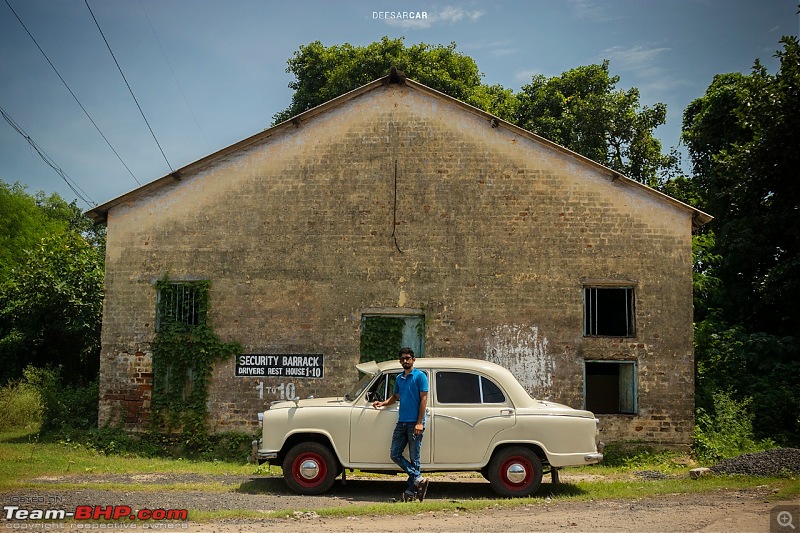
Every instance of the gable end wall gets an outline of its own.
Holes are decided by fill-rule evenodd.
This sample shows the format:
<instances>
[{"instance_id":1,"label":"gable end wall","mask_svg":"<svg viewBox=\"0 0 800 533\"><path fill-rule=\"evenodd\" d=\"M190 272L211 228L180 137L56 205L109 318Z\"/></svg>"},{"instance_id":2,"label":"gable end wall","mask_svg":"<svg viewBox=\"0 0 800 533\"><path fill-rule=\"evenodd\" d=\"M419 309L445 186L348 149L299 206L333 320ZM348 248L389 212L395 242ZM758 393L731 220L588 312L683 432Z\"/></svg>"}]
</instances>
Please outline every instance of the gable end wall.
<instances>
[{"instance_id":1,"label":"gable end wall","mask_svg":"<svg viewBox=\"0 0 800 533\"><path fill-rule=\"evenodd\" d=\"M152 386L151 343L154 337L156 282L167 273L173 278L211 280L211 322L223 340L238 340L248 353L322 353L325 358L325 379L234 378L233 360L216 366L210 390L210 426L216 431L253 431L257 413L290 382L300 396L341 395L356 378L362 312L368 308L424 311L427 356L463 356L494 360L509 368L533 395L582 408L585 360L631 360L638 366L638 414L603 417L604 440L633 439L671 445L689 444L693 425L693 391L691 213L619 180L613 181L600 169L507 128L492 128L487 120L447 101L406 87L390 86L363 94L301 124L214 162L155 193L117 205L108 214L107 269L101 364L100 424L113 421L135 430L146 425ZM636 288L636 336L632 338L587 338L582 335L583 283L597 281L630 283Z\"/></svg>"}]
</instances>

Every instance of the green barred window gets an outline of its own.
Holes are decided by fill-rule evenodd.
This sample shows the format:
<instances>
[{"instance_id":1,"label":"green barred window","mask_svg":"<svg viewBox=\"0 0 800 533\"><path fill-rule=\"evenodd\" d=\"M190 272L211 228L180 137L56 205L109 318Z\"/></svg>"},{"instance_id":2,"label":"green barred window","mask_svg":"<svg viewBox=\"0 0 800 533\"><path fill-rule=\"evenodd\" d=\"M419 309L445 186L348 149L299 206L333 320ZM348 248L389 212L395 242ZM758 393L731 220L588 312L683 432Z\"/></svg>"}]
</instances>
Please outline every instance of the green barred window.
<instances>
[{"instance_id":1,"label":"green barred window","mask_svg":"<svg viewBox=\"0 0 800 533\"><path fill-rule=\"evenodd\" d=\"M180 325L190 327L197 326L205 323L206 317L206 306L208 286L207 282L170 282L158 284L158 298L157 302L158 308L156 326L157 330L168 325Z\"/></svg>"}]
</instances>

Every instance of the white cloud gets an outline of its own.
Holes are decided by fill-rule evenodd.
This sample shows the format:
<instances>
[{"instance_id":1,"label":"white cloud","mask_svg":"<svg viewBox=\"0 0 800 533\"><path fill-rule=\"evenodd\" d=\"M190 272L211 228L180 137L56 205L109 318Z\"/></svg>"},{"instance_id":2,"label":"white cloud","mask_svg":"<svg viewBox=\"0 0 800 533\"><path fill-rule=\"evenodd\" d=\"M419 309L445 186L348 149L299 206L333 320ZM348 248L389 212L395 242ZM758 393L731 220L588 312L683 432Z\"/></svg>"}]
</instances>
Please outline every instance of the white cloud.
<instances>
[{"instance_id":1,"label":"white cloud","mask_svg":"<svg viewBox=\"0 0 800 533\"><path fill-rule=\"evenodd\" d=\"M533 76L538 75L543 73L536 70L530 70L526 69L524 70L518 70L514 75L514 79L525 84L530 83Z\"/></svg>"},{"instance_id":2,"label":"white cloud","mask_svg":"<svg viewBox=\"0 0 800 533\"><path fill-rule=\"evenodd\" d=\"M429 28L436 24L453 24L462 22L477 22L486 12L482 10L470 10L452 6L445 6L444 8L433 11L415 12L413 13L421 13L423 17L407 18L403 18L398 14L394 17L388 17L384 18L385 22L389 25L402 28L417 29L424 29Z\"/></svg>"},{"instance_id":3,"label":"white cloud","mask_svg":"<svg viewBox=\"0 0 800 533\"><path fill-rule=\"evenodd\" d=\"M659 60L663 53L670 51L670 48L663 47L657 48L648 48L642 45L637 45L631 48L617 47L609 48L603 51L603 57L610 60L613 68L615 67L621 70L635 70L648 72L655 72L660 71Z\"/></svg>"},{"instance_id":4,"label":"white cloud","mask_svg":"<svg viewBox=\"0 0 800 533\"><path fill-rule=\"evenodd\" d=\"M568 0L568 3L578 19L586 19L595 22L605 22L615 19L610 15L609 15L606 8L607 4L602 3L591 0Z\"/></svg>"},{"instance_id":5,"label":"white cloud","mask_svg":"<svg viewBox=\"0 0 800 533\"><path fill-rule=\"evenodd\" d=\"M648 94L654 97L659 98L677 89L691 85L689 81L676 75L673 69L669 68L664 60L664 55L671 51L671 48L663 47L650 47L643 45L637 45L629 48L619 47L608 48L602 52L602 59L609 59L611 72L631 72L638 80L636 84L642 94Z\"/></svg>"},{"instance_id":6,"label":"white cloud","mask_svg":"<svg viewBox=\"0 0 800 533\"><path fill-rule=\"evenodd\" d=\"M472 22L475 22L481 18L485 13L484 11L471 11L456 7L446 6L437 16L443 21L451 23L459 22L462 20L466 19Z\"/></svg>"},{"instance_id":7,"label":"white cloud","mask_svg":"<svg viewBox=\"0 0 800 533\"><path fill-rule=\"evenodd\" d=\"M508 40L504 40L502 41L496 41L486 42L486 41L466 43L463 49L471 53L475 53L472 51L481 51L493 57L505 57L519 52L518 43Z\"/></svg>"}]
</instances>

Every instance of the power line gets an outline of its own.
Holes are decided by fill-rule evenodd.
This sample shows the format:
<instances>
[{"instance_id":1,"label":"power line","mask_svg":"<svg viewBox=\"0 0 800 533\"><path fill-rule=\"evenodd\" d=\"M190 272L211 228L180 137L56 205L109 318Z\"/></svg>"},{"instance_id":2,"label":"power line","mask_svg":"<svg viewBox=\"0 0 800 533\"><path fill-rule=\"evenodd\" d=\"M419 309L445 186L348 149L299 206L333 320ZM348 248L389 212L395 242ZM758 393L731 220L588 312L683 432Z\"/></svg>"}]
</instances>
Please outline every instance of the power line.
<instances>
[{"instance_id":1,"label":"power line","mask_svg":"<svg viewBox=\"0 0 800 533\"><path fill-rule=\"evenodd\" d=\"M12 128L20 134L37 153L45 163L58 173L75 195L91 208L97 205L86 192L82 190L76 182L66 174L44 150L10 117L2 107L0 107L0 114Z\"/></svg>"},{"instance_id":2,"label":"power line","mask_svg":"<svg viewBox=\"0 0 800 533\"><path fill-rule=\"evenodd\" d=\"M143 0L139 0L139 2L146 19L150 26L156 41L160 49L165 61L169 67L171 71L177 87L192 116L197 127L204 139L206 144L206 148L210 150L210 144L184 92L174 69L167 56L165 51L142 1Z\"/></svg>"},{"instance_id":3,"label":"power line","mask_svg":"<svg viewBox=\"0 0 800 533\"><path fill-rule=\"evenodd\" d=\"M137 184L142 185L118 153L114 148L84 107L75 94L61 75L47 55L28 29L19 16L7 0L4 1L7 5L46 60L75 100L84 113L107 144Z\"/></svg>"},{"instance_id":4,"label":"power line","mask_svg":"<svg viewBox=\"0 0 800 533\"><path fill-rule=\"evenodd\" d=\"M149 123L124 74L119 63L116 58L88 2L88 0L84 0L87 7L110 53L126 85L150 132L171 172L174 173L174 170L168 160L152 128Z\"/></svg>"}]
</instances>

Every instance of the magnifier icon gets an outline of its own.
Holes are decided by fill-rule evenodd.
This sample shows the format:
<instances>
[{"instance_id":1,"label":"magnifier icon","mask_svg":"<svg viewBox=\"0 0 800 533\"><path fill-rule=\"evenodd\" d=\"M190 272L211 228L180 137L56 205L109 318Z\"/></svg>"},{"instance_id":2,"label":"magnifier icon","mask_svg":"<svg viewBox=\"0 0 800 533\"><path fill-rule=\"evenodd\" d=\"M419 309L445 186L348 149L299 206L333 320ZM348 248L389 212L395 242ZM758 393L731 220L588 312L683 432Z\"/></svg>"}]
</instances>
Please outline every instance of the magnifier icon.
<instances>
[{"instance_id":1,"label":"magnifier icon","mask_svg":"<svg viewBox=\"0 0 800 533\"><path fill-rule=\"evenodd\" d=\"M779 526L784 527L790 527L794 530L796 529L793 523L793 519L792 514L788 511L780 511L777 516L777 522Z\"/></svg>"}]
</instances>

